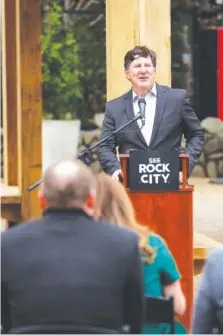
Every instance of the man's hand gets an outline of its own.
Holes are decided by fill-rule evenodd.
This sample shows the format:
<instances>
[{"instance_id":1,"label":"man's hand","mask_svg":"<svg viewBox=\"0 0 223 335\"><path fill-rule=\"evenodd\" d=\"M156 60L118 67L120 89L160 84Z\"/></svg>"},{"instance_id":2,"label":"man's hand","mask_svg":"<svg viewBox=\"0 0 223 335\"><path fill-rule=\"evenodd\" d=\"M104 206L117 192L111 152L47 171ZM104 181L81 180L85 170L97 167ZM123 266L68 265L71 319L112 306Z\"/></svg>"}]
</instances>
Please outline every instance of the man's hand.
<instances>
[{"instance_id":1,"label":"man's hand","mask_svg":"<svg viewBox=\"0 0 223 335\"><path fill-rule=\"evenodd\" d=\"M123 174L121 169L116 170L113 174L112 177L113 180L119 181L121 177L122 179L123 175Z\"/></svg>"}]
</instances>

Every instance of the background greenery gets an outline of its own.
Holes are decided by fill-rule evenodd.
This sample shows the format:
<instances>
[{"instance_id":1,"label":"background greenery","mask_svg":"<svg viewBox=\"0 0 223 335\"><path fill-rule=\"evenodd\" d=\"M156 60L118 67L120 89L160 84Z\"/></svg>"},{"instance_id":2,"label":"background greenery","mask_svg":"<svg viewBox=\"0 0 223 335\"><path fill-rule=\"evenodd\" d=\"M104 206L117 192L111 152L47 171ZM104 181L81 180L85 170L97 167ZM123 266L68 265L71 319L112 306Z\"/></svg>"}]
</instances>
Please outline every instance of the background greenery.
<instances>
[{"instance_id":1,"label":"background greenery","mask_svg":"<svg viewBox=\"0 0 223 335\"><path fill-rule=\"evenodd\" d=\"M42 1L42 60L43 94L43 112L44 118L51 119L73 119L77 118L81 120L82 129L91 129L95 128L93 121L95 113L103 113L106 96L106 66L105 35L105 26L104 1L77 1L73 0L53 1L45 1Z\"/></svg>"}]
</instances>

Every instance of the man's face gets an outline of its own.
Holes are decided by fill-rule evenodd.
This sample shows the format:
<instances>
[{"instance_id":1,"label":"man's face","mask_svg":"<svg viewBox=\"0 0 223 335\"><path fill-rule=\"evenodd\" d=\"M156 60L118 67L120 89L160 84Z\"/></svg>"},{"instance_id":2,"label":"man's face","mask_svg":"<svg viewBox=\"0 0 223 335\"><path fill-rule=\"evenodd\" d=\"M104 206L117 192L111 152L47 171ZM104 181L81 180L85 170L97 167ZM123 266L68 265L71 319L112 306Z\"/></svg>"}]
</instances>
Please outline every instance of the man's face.
<instances>
[{"instance_id":1,"label":"man's face","mask_svg":"<svg viewBox=\"0 0 223 335\"><path fill-rule=\"evenodd\" d=\"M155 76L156 68L153 66L152 61L150 56L146 57L148 58L140 57L136 58L133 62L129 64L128 68L125 72L126 77L132 84L133 89L151 89L153 85L155 80Z\"/></svg>"}]
</instances>

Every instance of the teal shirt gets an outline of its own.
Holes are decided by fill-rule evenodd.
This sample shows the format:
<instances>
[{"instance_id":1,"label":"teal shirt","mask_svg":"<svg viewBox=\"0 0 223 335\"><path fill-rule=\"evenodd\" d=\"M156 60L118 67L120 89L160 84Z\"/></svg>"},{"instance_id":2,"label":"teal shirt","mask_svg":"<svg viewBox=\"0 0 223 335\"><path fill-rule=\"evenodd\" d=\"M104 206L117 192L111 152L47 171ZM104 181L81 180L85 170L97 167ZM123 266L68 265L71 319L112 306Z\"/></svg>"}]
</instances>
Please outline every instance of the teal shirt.
<instances>
[{"instance_id":1,"label":"teal shirt","mask_svg":"<svg viewBox=\"0 0 223 335\"><path fill-rule=\"evenodd\" d=\"M163 286L169 285L180 279L180 274L178 270L177 266L171 253L162 238L155 234L151 234L149 238L149 245L156 250L156 256L152 264L143 264L144 278L144 291L146 296L159 297L163 296ZM165 333L166 325L155 325L153 326L145 326L143 330L143 334L156 334Z\"/></svg>"},{"instance_id":2,"label":"teal shirt","mask_svg":"<svg viewBox=\"0 0 223 335\"><path fill-rule=\"evenodd\" d=\"M149 245L156 250L156 256L154 262L151 264L143 264L144 278L144 291L146 296L150 296L157 297L163 296L163 286L169 285L180 279L180 274L177 268L177 266L172 255L164 241L157 235L153 234L149 237Z\"/></svg>"}]
</instances>

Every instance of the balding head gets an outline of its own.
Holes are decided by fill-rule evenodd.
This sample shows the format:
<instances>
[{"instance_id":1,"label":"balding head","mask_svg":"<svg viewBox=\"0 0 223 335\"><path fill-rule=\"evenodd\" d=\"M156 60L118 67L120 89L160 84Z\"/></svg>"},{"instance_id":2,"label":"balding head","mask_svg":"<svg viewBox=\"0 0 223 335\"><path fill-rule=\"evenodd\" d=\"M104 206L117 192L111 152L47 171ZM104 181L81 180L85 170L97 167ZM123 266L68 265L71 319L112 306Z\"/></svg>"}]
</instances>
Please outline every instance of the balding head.
<instances>
[{"instance_id":1,"label":"balding head","mask_svg":"<svg viewBox=\"0 0 223 335\"><path fill-rule=\"evenodd\" d=\"M45 172L43 177L42 190L42 194L45 200L47 207L65 208L80 207L86 206L88 200L90 195L95 192L96 186L95 178L93 172L85 165L81 161L75 160L77 161L62 161L55 164L49 167Z\"/></svg>"}]
</instances>

